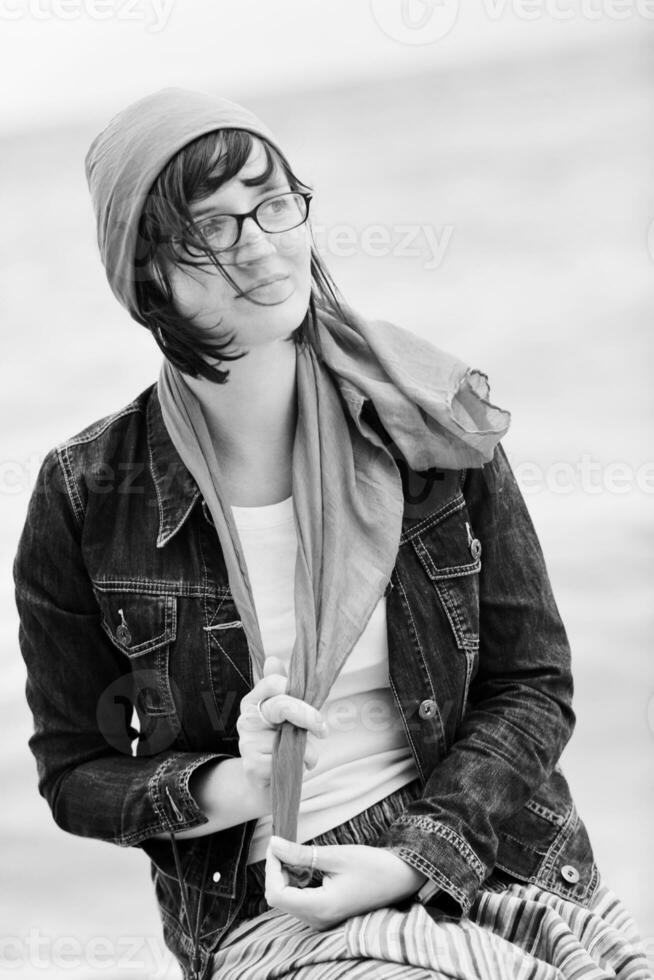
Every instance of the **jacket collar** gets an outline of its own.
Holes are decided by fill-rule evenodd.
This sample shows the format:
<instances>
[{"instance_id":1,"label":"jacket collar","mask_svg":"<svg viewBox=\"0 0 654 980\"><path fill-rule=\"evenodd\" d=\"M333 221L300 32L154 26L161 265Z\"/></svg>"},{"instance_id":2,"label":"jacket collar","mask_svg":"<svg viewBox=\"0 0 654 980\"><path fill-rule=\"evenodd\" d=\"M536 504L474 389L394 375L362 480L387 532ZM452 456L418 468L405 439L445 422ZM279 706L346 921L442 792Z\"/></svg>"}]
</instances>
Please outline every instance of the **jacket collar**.
<instances>
[{"instance_id":1,"label":"jacket collar","mask_svg":"<svg viewBox=\"0 0 654 980\"><path fill-rule=\"evenodd\" d=\"M146 410L149 465L156 493L159 517L159 525L156 543L157 548L161 548L170 541L184 523L201 494L196 482L182 461L169 435L164 422L156 384L152 388Z\"/></svg>"}]
</instances>

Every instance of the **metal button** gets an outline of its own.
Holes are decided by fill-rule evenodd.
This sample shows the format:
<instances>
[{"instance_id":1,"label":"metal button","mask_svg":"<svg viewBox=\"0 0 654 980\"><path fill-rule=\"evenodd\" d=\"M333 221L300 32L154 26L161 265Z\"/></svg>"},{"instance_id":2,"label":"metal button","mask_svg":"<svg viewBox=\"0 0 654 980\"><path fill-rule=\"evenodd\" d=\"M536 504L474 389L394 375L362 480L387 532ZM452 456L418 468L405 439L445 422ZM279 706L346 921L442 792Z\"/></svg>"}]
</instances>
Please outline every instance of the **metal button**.
<instances>
[{"instance_id":1,"label":"metal button","mask_svg":"<svg viewBox=\"0 0 654 980\"><path fill-rule=\"evenodd\" d=\"M437 709L435 701L431 699L425 699L420 703L418 712L421 719L426 719L434 717L437 713Z\"/></svg>"},{"instance_id":2,"label":"metal button","mask_svg":"<svg viewBox=\"0 0 654 980\"><path fill-rule=\"evenodd\" d=\"M217 871L213 873L212 878L212 879L214 883L218 883L220 881L221 877L221 872Z\"/></svg>"},{"instance_id":3,"label":"metal button","mask_svg":"<svg viewBox=\"0 0 654 980\"><path fill-rule=\"evenodd\" d=\"M472 558L476 561L480 556L482 551L482 547L481 543L478 538L473 538L470 544L470 550Z\"/></svg>"},{"instance_id":4,"label":"metal button","mask_svg":"<svg viewBox=\"0 0 654 980\"><path fill-rule=\"evenodd\" d=\"M578 882L580 878L578 870L573 865L563 865L560 870L561 875L568 883L574 884Z\"/></svg>"},{"instance_id":5,"label":"metal button","mask_svg":"<svg viewBox=\"0 0 654 980\"><path fill-rule=\"evenodd\" d=\"M125 645L129 645L131 641L131 634L128 628L122 624L117 627L116 636L119 641Z\"/></svg>"},{"instance_id":6,"label":"metal button","mask_svg":"<svg viewBox=\"0 0 654 980\"><path fill-rule=\"evenodd\" d=\"M122 607L118 612L121 618L121 622L116 630L116 637L121 643L127 646L131 643L132 637L124 616Z\"/></svg>"}]
</instances>

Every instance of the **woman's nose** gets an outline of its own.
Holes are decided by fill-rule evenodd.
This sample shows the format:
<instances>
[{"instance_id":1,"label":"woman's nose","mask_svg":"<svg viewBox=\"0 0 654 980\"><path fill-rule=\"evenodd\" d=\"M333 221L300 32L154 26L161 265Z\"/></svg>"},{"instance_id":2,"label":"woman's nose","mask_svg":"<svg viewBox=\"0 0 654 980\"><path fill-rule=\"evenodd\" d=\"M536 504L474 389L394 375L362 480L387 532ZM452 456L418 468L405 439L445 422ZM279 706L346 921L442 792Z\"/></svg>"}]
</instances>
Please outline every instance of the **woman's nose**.
<instances>
[{"instance_id":1,"label":"woman's nose","mask_svg":"<svg viewBox=\"0 0 654 980\"><path fill-rule=\"evenodd\" d=\"M244 220L237 244L239 251L238 260L239 264L246 264L251 261L255 261L261 257L273 253L275 249L272 237L258 226L253 217L250 216Z\"/></svg>"}]
</instances>

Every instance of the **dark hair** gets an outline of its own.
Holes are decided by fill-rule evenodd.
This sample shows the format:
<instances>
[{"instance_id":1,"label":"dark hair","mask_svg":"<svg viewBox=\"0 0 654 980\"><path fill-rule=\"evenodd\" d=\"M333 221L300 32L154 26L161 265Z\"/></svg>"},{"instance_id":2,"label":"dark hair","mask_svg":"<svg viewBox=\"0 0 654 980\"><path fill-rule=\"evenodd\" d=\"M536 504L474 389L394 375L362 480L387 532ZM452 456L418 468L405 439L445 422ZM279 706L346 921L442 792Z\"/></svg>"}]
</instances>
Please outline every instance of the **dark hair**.
<instances>
[{"instance_id":1,"label":"dark hair","mask_svg":"<svg viewBox=\"0 0 654 980\"><path fill-rule=\"evenodd\" d=\"M243 357L248 351L228 351L234 339L232 334L221 341L208 341L204 330L179 313L174 304L173 292L165 269L166 261L174 265L197 267L211 262L230 284L238 288L225 268L201 238L189 237L188 227L192 220L190 204L205 198L237 174L248 159L255 139L263 145L267 161L266 171L250 183L263 184L277 167L282 170L292 190L299 191L312 189L296 177L284 155L262 137L243 130L214 130L192 141L181 149L160 172L145 201L139 224L135 262L136 293L138 308L137 320L151 331L158 345L168 360L182 371L194 377L200 375L218 383L226 383L229 372L207 364L206 356L229 362ZM311 293L307 315L289 338L299 345L310 343L320 357L320 347L315 327L316 307L320 306L346 320L342 297L311 240ZM203 258L193 260L187 254L181 254L178 243L182 234L200 253Z\"/></svg>"}]
</instances>

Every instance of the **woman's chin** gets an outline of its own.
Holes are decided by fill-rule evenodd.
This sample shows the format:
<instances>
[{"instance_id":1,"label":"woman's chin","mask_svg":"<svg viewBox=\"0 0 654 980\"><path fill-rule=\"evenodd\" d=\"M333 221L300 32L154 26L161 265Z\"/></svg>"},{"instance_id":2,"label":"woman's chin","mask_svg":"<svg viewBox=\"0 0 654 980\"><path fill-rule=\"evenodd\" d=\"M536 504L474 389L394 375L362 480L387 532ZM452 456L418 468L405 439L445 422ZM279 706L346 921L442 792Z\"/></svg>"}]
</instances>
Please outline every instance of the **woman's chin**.
<instances>
[{"instance_id":1,"label":"woman's chin","mask_svg":"<svg viewBox=\"0 0 654 980\"><path fill-rule=\"evenodd\" d=\"M308 299L303 302L296 301L263 310L258 310L256 315L252 316L249 321L247 333L253 342L287 338L300 326L305 319L308 307Z\"/></svg>"}]
</instances>

